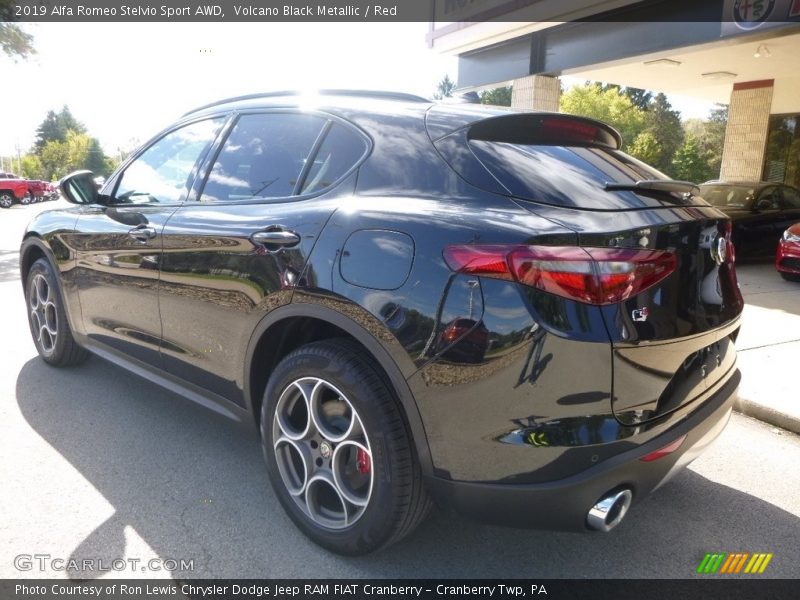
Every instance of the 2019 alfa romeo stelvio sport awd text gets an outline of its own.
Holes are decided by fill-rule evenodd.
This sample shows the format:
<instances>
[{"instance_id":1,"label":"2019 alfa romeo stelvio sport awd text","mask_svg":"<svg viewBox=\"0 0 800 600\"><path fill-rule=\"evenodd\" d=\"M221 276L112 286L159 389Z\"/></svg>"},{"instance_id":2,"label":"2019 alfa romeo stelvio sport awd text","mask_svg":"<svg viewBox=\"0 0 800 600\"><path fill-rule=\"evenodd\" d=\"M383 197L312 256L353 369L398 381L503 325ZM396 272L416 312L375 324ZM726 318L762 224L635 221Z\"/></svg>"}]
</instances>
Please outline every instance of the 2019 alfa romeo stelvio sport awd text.
<instances>
[{"instance_id":1,"label":"2019 alfa romeo stelvio sport awd text","mask_svg":"<svg viewBox=\"0 0 800 600\"><path fill-rule=\"evenodd\" d=\"M494 523L572 531L609 531L621 522L630 507L698 455L725 428L740 379L734 350L743 304L735 273L730 220L702 199L693 184L673 180L620 151L621 135L601 122L563 114L528 112L462 103L436 103L406 94L331 90L310 97L289 93L253 94L197 108L142 146L98 190L89 171L73 173L59 183L63 196L75 206L41 213L30 223L21 246L21 272L31 332L41 358L52 366L72 366L94 353L225 415L257 426L275 495L298 528L323 547L344 554L364 554L398 541L421 523L433 502Z\"/></svg>"}]
</instances>

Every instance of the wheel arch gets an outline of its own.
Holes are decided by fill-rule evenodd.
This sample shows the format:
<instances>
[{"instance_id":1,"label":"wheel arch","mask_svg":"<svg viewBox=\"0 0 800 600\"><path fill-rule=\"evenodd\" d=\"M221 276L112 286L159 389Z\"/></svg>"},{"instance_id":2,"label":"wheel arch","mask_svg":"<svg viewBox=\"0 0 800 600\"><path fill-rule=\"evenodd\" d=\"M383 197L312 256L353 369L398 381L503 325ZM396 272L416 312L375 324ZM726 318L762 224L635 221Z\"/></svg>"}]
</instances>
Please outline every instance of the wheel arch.
<instances>
[{"instance_id":1,"label":"wheel arch","mask_svg":"<svg viewBox=\"0 0 800 600\"><path fill-rule=\"evenodd\" d=\"M40 258L46 258L55 269L57 264L52 251L40 237L29 233L23 240L20 252L19 262L21 283L24 290L29 271L34 262ZM60 278L57 285L61 285Z\"/></svg>"},{"instance_id":2,"label":"wheel arch","mask_svg":"<svg viewBox=\"0 0 800 600\"><path fill-rule=\"evenodd\" d=\"M56 283L60 297L64 303L64 309L70 327L73 333L78 335L82 334L82 328L76 327L80 322L80 313L73 315L73 302L79 311L78 299L66 294L59 267L59 263L53 250L44 239L37 234L28 232L24 237L20 248L19 259L20 277L23 293L25 293L28 274L32 266L40 257L47 260L56 274Z\"/></svg>"},{"instance_id":3,"label":"wheel arch","mask_svg":"<svg viewBox=\"0 0 800 600\"><path fill-rule=\"evenodd\" d=\"M292 303L271 311L259 324L251 337L246 356L244 378L244 395L247 408L257 426L263 394L272 371L282 358L298 347L316 341L342 337L350 339L368 354L377 364L385 381L395 395L413 440L419 462L424 474L432 473L432 461L422 420L413 395L401 370L390 351L360 324L339 312L328 307L309 303Z\"/></svg>"}]
</instances>

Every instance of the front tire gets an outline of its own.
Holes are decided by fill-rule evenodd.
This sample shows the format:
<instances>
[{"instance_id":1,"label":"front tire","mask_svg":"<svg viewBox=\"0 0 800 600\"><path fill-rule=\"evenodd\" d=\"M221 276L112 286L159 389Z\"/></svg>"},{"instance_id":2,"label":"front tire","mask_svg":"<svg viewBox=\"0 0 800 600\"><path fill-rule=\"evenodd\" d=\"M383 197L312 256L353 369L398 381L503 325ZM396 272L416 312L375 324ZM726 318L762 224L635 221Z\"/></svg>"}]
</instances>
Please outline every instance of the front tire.
<instances>
[{"instance_id":1,"label":"front tire","mask_svg":"<svg viewBox=\"0 0 800 600\"><path fill-rule=\"evenodd\" d=\"M0 192L0 207L5 208L9 208L13 205L14 199L12 195L8 192Z\"/></svg>"},{"instance_id":2,"label":"front tire","mask_svg":"<svg viewBox=\"0 0 800 600\"><path fill-rule=\"evenodd\" d=\"M46 259L40 258L31 266L26 279L25 293L29 324L34 343L41 358L52 366L63 367L80 364L88 358L89 354L75 342L68 322L54 269Z\"/></svg>"},{"instance_id":3,"label":"front tire","mask_svg":"<svg viewBox=\"0 0 800 600\"><path fill-rule=\"evenodd\" d=\"M779 272L782 278L787 281L794 282L800 282L800 275L784 272L780 271L782 272Z\"/></svg>"},{"instance_id":4,"label":"front tire","mask_svg":"<svg viewBox=\"0 0 800 600\"><path fill-rule=\"evenodd\" d=\"M422 476L408 429L395 399L370 356L352 342L337 339L309 344L292 352L281 361L270 378L264 397L261 414L262 441L269 477L281 504L298 528L315 543L339 554L358 555L369 553L398 541L413 531L429 512L430 502L422 483Z\"/></svg>"}]
</instances>

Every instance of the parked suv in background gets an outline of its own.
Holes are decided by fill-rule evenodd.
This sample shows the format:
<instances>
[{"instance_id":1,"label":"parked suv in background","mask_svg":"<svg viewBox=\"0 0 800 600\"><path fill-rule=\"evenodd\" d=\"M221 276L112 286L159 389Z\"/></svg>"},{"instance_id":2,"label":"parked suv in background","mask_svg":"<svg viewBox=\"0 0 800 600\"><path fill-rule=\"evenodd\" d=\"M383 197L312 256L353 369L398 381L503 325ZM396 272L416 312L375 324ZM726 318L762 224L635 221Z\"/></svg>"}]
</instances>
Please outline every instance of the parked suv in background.
<instances>
[{"instance_id":1,"label":"parked suv in background","mask_svg":"<svg viewBox=\"0 0 800 600\"><path fill-rule=\"evenodd\" d=\"M608 126L588 119L469 105L443 105L400 93L326 92L313 99L288 93L261 94L222 101L190 112L135 153L97 190L90 172L75 173L60 183L73 208L42 213L29 225L21 249L21 270L33 338L44 361L59 366L78 364L91 351L229 417L257 424L270 478L282 506L302 531L327 549L346 554L368 553L405 537L424 519L432 499L492 522L556 529L609 531L623 519L627 509L696 456L726 426L739 380L734 349L742 308L732 257L729 219L698 196L693 185L673 181L620 151L621 136Z\"/></svg>"}]
</instances>

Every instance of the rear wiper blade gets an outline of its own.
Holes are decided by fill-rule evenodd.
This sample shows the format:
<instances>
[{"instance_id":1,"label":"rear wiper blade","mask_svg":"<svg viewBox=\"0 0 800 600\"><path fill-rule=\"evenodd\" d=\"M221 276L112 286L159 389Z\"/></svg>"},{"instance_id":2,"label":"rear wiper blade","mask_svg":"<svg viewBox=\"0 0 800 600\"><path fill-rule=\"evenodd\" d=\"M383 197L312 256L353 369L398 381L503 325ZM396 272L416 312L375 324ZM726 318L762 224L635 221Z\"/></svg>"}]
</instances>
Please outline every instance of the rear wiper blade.
<instances>
[{"instance_id":1,"label":"rear wiper blade","mask_svg":"<svg viewBox=\"0 0 800 600\"><path fill-rule=\"evenodd\" d=\"M692 196L700 194L700 189L696 184L687 181L669 180L640 180L634 183L624 183L606 182L603 188L607 191L631 191L646 195L651 195L660 198L678 200L673 194L679 194L682 200L690 200Z\"/></svg>"}]
</instances>

